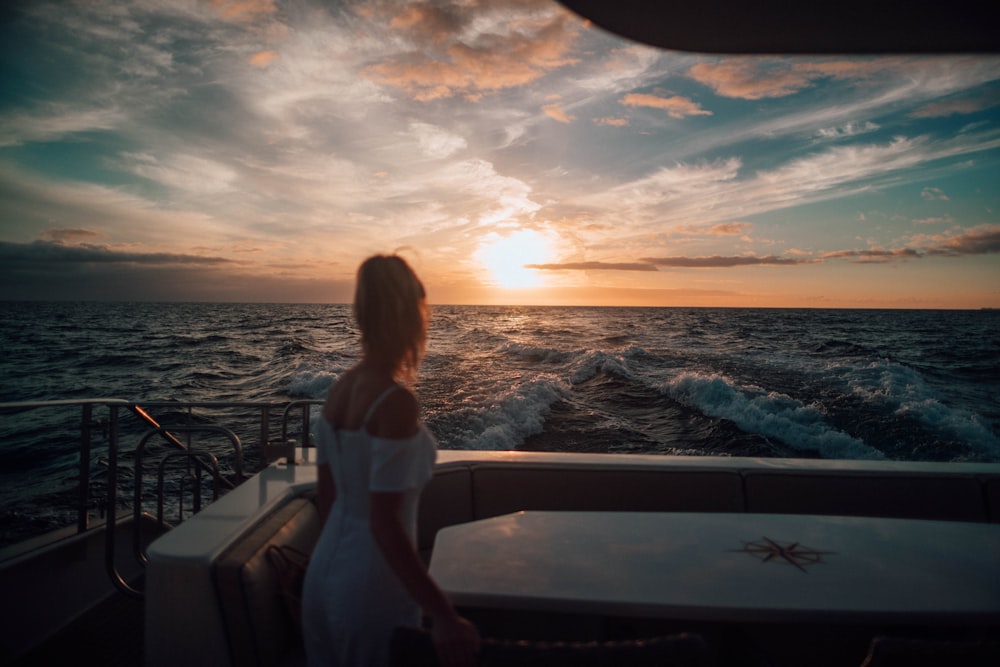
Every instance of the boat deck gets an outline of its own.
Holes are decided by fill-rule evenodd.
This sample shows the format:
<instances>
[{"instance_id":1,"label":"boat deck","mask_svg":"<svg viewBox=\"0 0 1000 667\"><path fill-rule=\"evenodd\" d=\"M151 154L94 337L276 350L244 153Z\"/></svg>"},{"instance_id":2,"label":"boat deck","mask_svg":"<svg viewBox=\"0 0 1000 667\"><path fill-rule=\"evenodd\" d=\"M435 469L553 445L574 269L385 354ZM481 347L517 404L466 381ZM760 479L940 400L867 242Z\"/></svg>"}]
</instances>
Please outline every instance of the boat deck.
<instances>
[{"instance_id":1,"label":"boat deck","mask_svg":"<svg viewBox=\"0 0 1000 667\"><path fill-rule=\"evenodd\" d=\"M140 667L143 663L144 601L121 593L116 593L80 617L29 653L14 661L10 667L43 667L76 664L83 658L85 663L110 667Z\"/></svg>"}]
</instances>

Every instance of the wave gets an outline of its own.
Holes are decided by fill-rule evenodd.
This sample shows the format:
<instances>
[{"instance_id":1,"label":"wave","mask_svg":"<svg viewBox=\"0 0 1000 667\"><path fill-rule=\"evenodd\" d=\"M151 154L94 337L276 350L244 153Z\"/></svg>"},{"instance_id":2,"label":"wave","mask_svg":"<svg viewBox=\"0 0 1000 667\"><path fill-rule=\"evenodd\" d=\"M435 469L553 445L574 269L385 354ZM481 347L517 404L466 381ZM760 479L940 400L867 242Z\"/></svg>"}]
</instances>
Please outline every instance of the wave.
<instances>
[{"instance_id":1,"label":"wave","mask_svg":"<svg viewBox=\"0 0 1000 667\"><path fill-rule=\"evenodd\" d=\"M570 381L574 384L579 384L587 381L601 374L608 375L625 380L633 380L634 376L624 356L599 350L590 350L581 354L574 364L570 376Z\"/></svg>"},{"instance_id":2,"label":"wave","mask_svg":"<svg viewBox=\"0 0 1000 667\"><path fill-rule=\"evenodd\" d=\"M302 362L294 371L288 385L287 394L293 398L309 398L320 399L324 397L338 377L347 370L346 366L339 368L318 367L308 362Z\"/></svg>"},{"instance_id":3,"label":"wave","mask_svg":"<svg viewBox=\"0 0 1000 667\"><path fill-rule=\"evenodd\" d=\"M564 363L574 358L577 353L565 350L527 345L518 343L506 342L500 349L501 353L519 360L535 363Z\"/></svg>"},{"instance_id":4,"label":"wave","mask_svg":"<svg viewBox=\"0 0 1000 667\"><path fill-rule=\"evenodd\" d=\"M314 341L300 337L292 336L282 342L277 350L277 354L284 356L292 355L307 352L317 352Z\"/></svg>"},{"instance_id":5,"label":"wave","mask_svg":"<svg viewBox=\"0 0 1000 667\"><path fill-rule=\"evenodd\" d=\"M868 403L881 405L884 410L899 416L917 420L931 431L941 436L955 439L963 443L978 457L995 460L1000 456L1000 440L991 427L979 414L961 407L947 405L935 389L918 370L882 359L856 371L849 382L850 390Z\"/></svg>"},{"instance_id":6,"label":"wave","mask_svg":"<svg viewBox=\"0 0 1000 667\"><path fill-rule=\"evenodd\" d=\"M825 356L848 356L869 358L882 356L880 352L870 347L849 341L837 340L829 340L816 343L808 350L815 354Z\"/></svg>"},{"instance_id":7,"label":"wave","mask_svg":"<svg viewBox=\"0 0 1000 667\"><path fill-rule=\"evenodd\" d=\"M818 452L823 458L840 459L884 459L883 453L848 434L831 426L820 409L780 393L767 391L759 387L748 385L740 386L721 374L688 373L681 374L665 383L660 390L683 405L695 408L709 416L727 419L745 431L776 439L796 450Z\"/></svg>"},{"instance_id":8,"label":"wave","mask_svg":"<svg viewBox=\"0 0 1000 667\"><path fill-rule=\"evenodd\" d=\"M495 380L489 387L480 385L478 390L456 397L451 408L431 413L426 420L445 448L480 450L501 450L517 448L528 437L541 432L552 405L569 393L569 386L555 375L540 375L528 381Z\"/></svg>"}]
</instances>

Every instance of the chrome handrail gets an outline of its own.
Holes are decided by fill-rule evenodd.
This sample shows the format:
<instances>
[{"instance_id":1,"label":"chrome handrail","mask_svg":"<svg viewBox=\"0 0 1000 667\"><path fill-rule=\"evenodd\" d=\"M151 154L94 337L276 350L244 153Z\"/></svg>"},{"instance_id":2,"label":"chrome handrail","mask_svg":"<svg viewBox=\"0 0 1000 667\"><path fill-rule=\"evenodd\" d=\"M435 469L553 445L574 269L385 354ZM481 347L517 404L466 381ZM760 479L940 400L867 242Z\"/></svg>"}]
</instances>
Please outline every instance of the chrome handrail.
<instances>
[{"instance_id":1,"label":"chrome handrail","mask_svg":"<svg viewBox=\"0 0 1000 667\"><path fill-rule=\"evenodd\" d=\"M76 507L76 533L83 533L90 529L90 516L95 498L91 498L91 450L95 431L99 429L105 433L108 443L109 472L108 489L100 509L107 514L106 527L112 525L110 543L113 547L119 476L117 460L122 437L119 431L120 411L125 410L153 428L137 448L144 447L147 438L157 436L176 451L166 456L188 456L218 481L231 489L243 481L243 445L236 433L218 424L161 424L149 411L165 408L187 412L190 420L202 417L195 413L195 409L246 409L257 412L260 440L257 447L262 468L269 463L271 418L275 411L281 410L281 439L284 446L297 444L288 437L290 423L294 423L297 408L302 410L300 441L297 446L312 446L309 430L310 406L323 402L309 399L286 402L251 401L135 401L117 398L90 398L35 401L0 402L0 414L38 409L80 407L79 474ZM217 466L191 448L191 434L198 431L220 433L235 443L235 479L231 482L217 473ZM95 418L95 413L100 407L108 410L107 417ZM109 570L116 586L120 587L115 569L112 565ZM141 484L141 471L136 472L134 484ZM246 420L250 415L236 415L232 420ZM133 519L138 519L141 508L135 507ZM156 489L157 496L163 494L162 482ZM112 548L105 556L109 559L114 559ZM161 509L157 523L163 525ZM142 562L141 549L136 559ZM186 444L179 436L186 434ZM158 505L162 505L162 498L158 498Z\"/></svg>"},{"instance_id":2,"label":"chrome handrail","mask_svg":"<svg viewBox=\"0 0 1000 667\"><path fill-rule=\"evenodd\" d=\"M310 425L311 406L315 406L323 405L326 401L318 399L299 399L291 401L285 405L282 416L282 439L284 442L287 438L287 429L290 413L297 408L302 407L302 429L303 437L301 443L302 447L311 446Z\"/></svg>"}]
</instances>

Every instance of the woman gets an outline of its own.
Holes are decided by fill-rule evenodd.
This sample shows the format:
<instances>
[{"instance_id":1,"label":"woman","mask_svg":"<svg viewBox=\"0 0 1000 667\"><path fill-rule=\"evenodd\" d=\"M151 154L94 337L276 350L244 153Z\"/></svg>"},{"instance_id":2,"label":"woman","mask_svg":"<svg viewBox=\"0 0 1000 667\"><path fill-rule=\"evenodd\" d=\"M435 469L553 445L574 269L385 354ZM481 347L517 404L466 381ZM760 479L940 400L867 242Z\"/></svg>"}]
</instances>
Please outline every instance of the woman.
<instances>
[{"instance_id":1,"label":"woman","mask_svg":"<svg viewBox=\"0 0 1000 667\"><path fill-rule=\"evenodd\" d=\"M318 468L317 502L324 526L306 574L303 596L303 630L309 667L352 665L387 665L390 635L396 626L419 626L421 607L431 620L434 643L443 665L474 665L479 643L477 630L457 613L426 571L415 547L417 501L422 487L432 475L437 445L426 427L419 422L417 401L411 389L426 342L427 312L423 286L402 257L377 255L366 260L359 269L353 311L361 333L362 359L332 386L317 424Z\"/></svg>"}]
</instances>

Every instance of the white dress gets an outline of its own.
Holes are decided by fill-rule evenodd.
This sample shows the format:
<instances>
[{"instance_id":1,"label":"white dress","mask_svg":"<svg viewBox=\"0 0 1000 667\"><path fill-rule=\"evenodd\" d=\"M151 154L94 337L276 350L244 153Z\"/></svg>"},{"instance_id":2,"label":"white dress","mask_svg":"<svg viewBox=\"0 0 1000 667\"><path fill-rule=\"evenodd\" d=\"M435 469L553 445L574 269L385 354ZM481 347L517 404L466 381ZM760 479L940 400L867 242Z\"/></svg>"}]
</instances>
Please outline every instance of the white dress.
<instances>
[{"instance_id":1,"label":"white dress","mask_svg":"<svg viewBox=\"0 0 1000 667\"><path fill-rule=\"evenodd\" d=\"M367 423L379 403L399 386L393 385L371 405L360 430L340 430L322 418L316 420L317 462L329 464L336 487L336 497L310 561L303 586L303 635L309 667L373 666L387 665L390 634L396 626L420 626L420 610L390 569L372 536L369 525L369 493L374 492L403 492L405 525L411 541L415 544L418 500L422 487L431 477L436 456L436 441L422 424L414 436L403 439L376 438L367 432Z\"/></svg>"}]
</instances>

